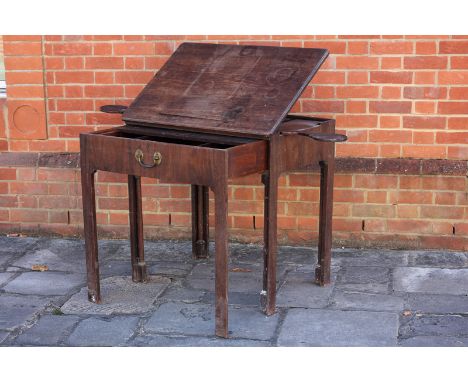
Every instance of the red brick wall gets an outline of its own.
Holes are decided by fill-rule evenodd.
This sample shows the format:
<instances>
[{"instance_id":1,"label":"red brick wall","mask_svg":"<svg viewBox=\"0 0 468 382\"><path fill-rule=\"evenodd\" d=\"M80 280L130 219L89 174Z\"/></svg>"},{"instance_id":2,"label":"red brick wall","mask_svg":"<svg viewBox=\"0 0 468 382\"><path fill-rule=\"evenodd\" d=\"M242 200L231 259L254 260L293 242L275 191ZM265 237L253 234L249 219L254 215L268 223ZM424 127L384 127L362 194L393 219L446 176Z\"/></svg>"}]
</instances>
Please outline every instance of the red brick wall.
<instances>
[{"instance_id":1,"label":"red brick wall","mask_svg":"<svg viewBox=\"0 0 468 382\"><path fill-rule=\"evenodd\" d=\"M336 177L334 216L335 240L347 245L376 245L468 249L468 208L466 162L468 158L468 36L43 36L5 36L4 43L8 103L8 116L4 116L5 130L0 121L0 147L11 152L78 152L78 133L120 124L119 116L98 113L100 105L111 103L128 103L158 70L179 43L186 40L328 48L331 53L324 66L295 106L293 112L336 118L338 128L350 136L347 143L337 145L337 155L342 158L409 158L440 159L443 165L464 165L466 170L406 175L404 170L392 174L338 173ZM9 166L0 169L0 231L19 231L79 234L81 230L79 170L43 167L37 165ZM279 235L282 242L307 244L317 236L318 175L293 174L282 178L279 207ZM189 187L182 185L164 185L148 180L144 184L146 233L148 237L188 236L190 219ZM262 192L258 176L234 181L230 191L231 235L240 240L255 240L261 238ZM126 188L122 177L101 173L98 177L98 215L103 233L115 236L126 236L128 232ZM14 113L20 106L22 113Z\"/></svg>"}]
</instances>

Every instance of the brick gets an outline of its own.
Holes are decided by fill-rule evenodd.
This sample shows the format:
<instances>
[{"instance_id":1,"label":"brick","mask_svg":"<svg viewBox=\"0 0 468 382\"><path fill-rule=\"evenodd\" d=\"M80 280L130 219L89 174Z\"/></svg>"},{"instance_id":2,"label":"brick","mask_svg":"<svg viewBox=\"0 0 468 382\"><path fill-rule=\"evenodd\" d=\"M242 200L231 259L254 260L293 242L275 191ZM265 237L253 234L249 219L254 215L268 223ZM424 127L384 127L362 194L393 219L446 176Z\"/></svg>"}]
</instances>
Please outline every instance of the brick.
<instances>
[{"instance_id":1,"label":"brick","mask_svg":"<svg viewBox=\"0 0 468 382\"><path fill-rule=\"evenodd\" d=\"M53 54L59 56L63 55L64 56L75 56L90 55L92 52L92 44L88 43L74 42L64 42L62 43L55 43L51 44Z\"/></svg>"},{"instance_id":2,"label":"brick","mask_svg":"<svg viewBox=\"0 0 468 382\"><path fill-rule=\"evenodd\" d=\"M98 85L100 86L91 86L89 85L84 88L84 95L91 98L104 97L123 97L124 90L123 86L118 85L108 86Z\"/></svg>"},{"instance_id":3,"label":"brick","mask_svg":"<svg viewBox=\"0 0 468 382\"><path fill-rule=\"evenodd\" d=\"M395 57L381 57L381 69L385 70L402 69L402 59L401 57L397 57L393 56Z\"/></svg>"},{"instance_id":4,"label":"brick","mask_svg":"<svg viewBox=\"0 0 468 382\"><path fill-rule=\"evenodd\" d=\"M364 175L355 175L355 187L359 188L376 189L393 189L397 187L398 181L398 177L391 175L376 175L372 176Z\"/></svg>"},{"instance_id":5,"label":"brick","mask_svg":"<svg viewBox=\"0 0 468 382\"><path fill-rule=\"evenodd\" d=\"M94 105L92 100L88 99L64 99L62 100L58 100L57 103L58 108L63 111L90 111L94 110Z\"/></svg>"},{"instance_id":6,"label":"brick","mask_svg":"<svg viewBox=\"0 0 468 382\"><path fill-rule=\"evenodd\" d=\"M325 101L307 100L302 101L302 107L304 112L323 112L340 113L344 113L344 101Z\"/></svg>"},{"instance_id":7,"label":"brick","mask_svg":"<svg viewBox=\"0 0 468 382\"><path fill-rule=\"evenodd\" d=\"M370 43L370 50L371 54L377 55L394 54L409 54L413 53L413 42L409 41L374 41Z\"/></svg>"},{"instance_id":8,"label":"brick","mask_svg":"<svg viewBox=\"0 0 468 382\"><path fill-rule=\"evenodd\" d=\"M334 192L333 196L334 198L334 202L341 202L360 203L364 203L364 195L362 191L358 190L348 190L350 189L343 190L335 189Z\"/></svg>"},{"instance_id":9,"label":"brick","mask_svg":"<svg viewBox=\"0 0 468 382\"><path fill-rule=\"evenodd\" d=\"M342 41L305 41L304 44L304 48L314 48L327 49L329 50L331 54L344 54L346 51L346 42Z\"/></svg>"},{"instance_id":10,"label":"brick","mask_svg":"<svg viewBox=\"0 0 468 382\"><path fill-rule=\"evenodd\" d=\"M401 117L399 116L380 116L379 119L381 128L399 128L401 125Z\"/></svg>"},{"instance_id":11,"label":"brick","mask_svg":"<svg viewBox=\"0 0 468 382\"><path fill-rule=\"evenodd\" d=\"M350 54L368 54L369 50L369 43L366 41L348 41L347 46L347 53Z\"/></svg>"},{"instance_id":12,"label":"brick","mask_svg":"<svg viewBox=\"0 0 468 382\"><path fill-rule=\"evenodd\" d=\"M420 42L416 42L416 54L420 55L425 54L436 54L437 50L437 43L433 41L418 41Z\"/></svg>"},{"instance_id":13,"label":"brick","mask_svg":"<svg viewBox=\"0 0 468 382\"><path fill-rule=\"evenodd\" d=\"M417 114L435 114L436 110L437 103L434 101L417 101L416 100L414 109Z\"/></svg>"},{"instance_id":14,"label":"brick","mask_svg":"<svg viewBox=\"0 0 468 382\"><path fill-rule=\"evenodd\" d=\"M10 42L4 41L3 46L3 51L5 56L27 56L42 55L42 49L41 42Z\"/></svg>"},{"instance_id":15,"label":"brick","mask_svg":"<svg viewBox=\"0 0 468 382\"><path fill-rule=\"evenodd\" d=\"M398 205L397 207L396 205L397 216L400 218L418 218L419 216L419 206L409 205Z\"/></svg>"},{"instance_id":16,"label":"brick","mask_svg":"<svg viewBox=\"0 0 468 382\"><path fill-rule=\"evenodd\" d=\"M441 147L426 145L416 145L412 146L403 146L403 156L411 158L445 158L446 154L446 151L445 147Z\"/></svg>"},{"instance_id":17,"label":"brick","mask_svg":"<svg viewBox=\"0 0 468 382\"><path fill-rule=\"evenodd\" d=\"M369 101L369 108L370 112L375 113L410 113L412 104L408 101Z\"/></svg>"},{"instance_id":18,"label":"brick","mask_svg":"<svg viewBox=\"0 0 468 382\"><path fill-rule=\"evenodd\" d=\"M450 89L449 98L449 99L454 100L468 100L468 87L453 87Z\"/></svg>"},{"instance_id":19,"label":"brick","mask_svg":"<svg viewBox=\"0 0 468 382\"><path fill-rule=\"evenodd\" d=\"M314 77L311 82L313 84L344 84L345 82L345 73L343 72L335 71L331 72L323 71L319 71Z\"/></svg>"},{"instance_id":20,"label":"brick","mask_svg":"<svg viewBox=\"0 0 468 382\"><path fill-rule=\"evenodd\" d=\"M48 215L46 210L26 209L12 209L10 212L10 220L13 222L23 222L42 223L48 221Z\"/></svg>"},{"instance_id":21,"label":"brick","mask_svg":"<svg viewBox=\"0 0 468 382\"><path fill-rule=\"evenodd\" d=\"M366 86L369 82L369 73L366 71L360 71L356 72L352 71L348 71L347 74L347 83L350 84L366 84Z\"/></svg>"},{"instance_id":22,"label":"brick","mask_svg":"<svg viewBox=\"0 0 468 382\"><path fill-rule=\"evenodd\" d=\"M443 87L416 87L404 87L403 94L404 98L413 99L441 99L447 97L447 88Z\"/></svg>"},{"instance_id":23,"label":"brick","mask_svg":"<svg viewBox=\"0 0 468 382\"><path fill-rule=\"evenodd\" d=\"M464 215L464 210L462 207L440 206L421 206L421 218L442 219L462 219Z\"/></svg>"},{"instance_id":24,"label":"brick","mask_svg":"<svg viewBox=\"0 0 468 382\"><path fill-rule=\"evenodd\" d=\"M377 116L369 115L338 115L336 118L336 123L337 127L350 128L348 127L368 128L377 127Z\"/></svg>"},{"instance_id":25,"label":"brick","mask_svg":"<svg viewBox=\"0 0 468 382\"><path fill-rule=\"evenodd\" d=\"M43 65L42 62L42 58L39 56L6 56L4 59L5 68L8 70L42 70Z\"/></svg>"},{"instance_id":26,"label":"brick","mask_svg":"<svg viewBox=\"0 0 468 382\"><path fill-rule=\"evenodd\" d=\"M464 85L468 84L468 71L459 71L454 70L450 71L440 71L438 75L439 80L439 84L456 85Z\"/></svg>"},{"instance_id":27,"label":"brick","mask_svg":"<svg viewBox=\"0 0 468 382\"><path fill-rule=\"evenodd\" d=\"M439 102L438 107L438 112L442 114L466 114L468 109L468 102Z\"/></svg>"},{"instance_id":28,"label":"brick","mask_svg":"<svg viewBox=\"0 0 468 382\"><path fill-rule=\"evenodd\" d=\"M59 84L78 83L94 83L94 73L87 71L64 71L62 72L55 72L55 83Z\"/></svg>"},{"instance_id":29,"label":"brick","mask_svg":"<svg viewBox=\"0 0 468 382\"><path fill-rule=\"evenodd\" d=\"M466 182L464 178L458 177L423 177L422 180L422 184L424 189L437 190L453 190L464 191L466 188Z\"/></svg>"},{"instance_id":30,"label":"brick","mask_svg":"<svg viewBox=\"0 0 468 382\"><path fill-rule=\"evenodd\" d=\"M414 132L413 133L413 143L416 144L434 144L435 142L435 134L432 132L420 132L416 131Z\"/></svg>"},{"instance_id":31,"label":"brick","mask_svg":"<svg viewBox=\"0 0 468 382\"><path fill-rule=\"evenodd\" d=\"M353 56L341 57L340 56L336 58L336 65L337 69L378 69L378 58L372 57L355 57Z\"/></svg>"},{"instance_id":32,"label":"brick","mask_svg":"<svg viewBox=\"0 0 468 382\"><path fill-rule=\"evenodd\" d=\"M404 57L404 68L407 69L446 69L448 64L448 57L432 56L413 56L409 57Z\"/></svg>"},{"instance_id":33,"label":"brick","mask_svg":"<svg viewBox=\"0 0 468 382\"><path fill-rule=\"evenodd\" d=\"M443 144L451 144L468 145L468 132L437 132L436 137L436 143Z\"/></svg>"},{"instance_id":34,"label":"brick","mask_svg":"<svg viewBox=\"0 0 468 382\"><path fill-rule=\"evenodd\" d=\"M358 156L357 153L360 153L359 156L364 157L376 157L378 153L378 147L374 144L350 143L346 145L341 145L337 146L336 151L337 156L343 156L341 157L352 156Z\"/></svg>"},{"instance_id":35,"label":"brick","mask_svg":"<svg viewBox=\"0 0 468 382\"><path fill-rule=\"evenodd\" d=\"M386 203L387 199L387 192L385 191L367 191L366 195L366 202L369 203L373 203L382 204Z\"/></svg>"},{"instance_id":36,"label":"brick","mask_svg":"<svg viewBox=\"0 0 468 382\"><path fill-rule=\"evenodd\" d=\"M465 160L468 158L467 149L464 147L450 147L449 145L448 149L447 158L450 159L461 159Z\"/></svg>"},{"instance_id":37,"label":"brick","mask_svg":"<svg viewBox=\"0 0 468 382\"><path fill-rule=\"evenodd\" d=\"M456 203L456 193L452 192L439 192L435 193L435 204L438 205L455 205Z\"/></svg>"},{"instance_id":38,"label":"brick","mask_svg":"<svg viewBox=\"0 0 468 382\"><path fill-rule=\"evenodd\" d=\"M451 129L459 129L461 130L468 129L468 117L450 117L448 120L448 128Z\"/></svg>"},{"instance_id":39,"label":"brick","mask_svg":"<svg viewBox=\"0 0 468 382\"><path fill-rule=\"evenodd\" d=\"M84 61L83 57L65 57L64 59L65 69L69 70L73 70L84 69Z\"/></svg>"},{"instance_id":40,"label":"brick","mask_svg":"<svg viewBox=\"0 0 468 382\"><path fill-rule=\"evenodd\" d=\"M412 134L410 131L398 130L386 130L374 129L369 132L369 138L370 142L378 142L401 143L410 143L412 140Z\"/></svg>"},{"instance_id":41,"label":"brick","mask_svg":"<svg viewBox=\"0 0 468 382\"><path fill-rule=\"evenodd\" d=\"M96 56L103 55L108 56L112 55L112 44L110 43L96 43L94 44L93 45L93 55Z\"/></svg>"},{"instance_id":42,"label":"brick","mask_svg":"<svg viewBox=\"0 0 468 382\"><path fill-rule=\"evenodd\" d=\"M388 231L393 232L400 232L409 233L407 232L416 233L432 233L432 224L430 221L418 220L410 219L412 220L388 220L387 225Z\"/></svg>"},{"instance_id":43,"label":"brick","mask_svg":"<svg viewBox=\"0 0 468 382\"><path fill-rule=\"evenodd\" d=\"M432 192L414 191L393 191L389 193L389 202L393 204L432 204Z\"/></svg>"},{"instance_id":44,"label":"brick","mask_svg":"<svg viewBox=\"0 0 468 382\"><path fill-rule=\"evenodd\" d=\"M133 83L146 84L153 77L154 73L150 72L132 71L123 71L121 72L115 72L115 81L118 83L126 84L128 83L132 84Z\"/></svg>"},{"instance_id":45,"label":"brick","mask_svg":"<svg viewBox=\"0 0 468 382\"><path fill-rule=\"evenodd\" d=\"M450 59L450 68L453 69L468 69L468 56L452 56Z\"/></svg>"},{"instance_id":46,"label":"brick","mask_svg":"<svg viewBox=\"0 0 468 382\"><path fill-rule=\"evenodd\" d=\"M467 54L468 52L468 41L440 41L439 44L439 54Z\"/></svg>"},{"instance_id":47,"label":"brick","mask_svg":"<svg viewBox=\"0 0 468 382\"><path fill-rule=\"evenodd\" d=\"M400 99L402 91L400 87L394 86L383 86L381 92L381 98L386 99Z\"/></svg>"},{"instance_id":48,"label":"brick","mask_svg":"<svg viewBox=\"0 0 468 382\"><path fill-rule=\"evenodd\" d=\"M362 205L356 204L352 204L352 215L355 217L372 217L391 218L395 216L395 207L387 205L376 205L366 204Z\"/></svg>"},{"instance_id":49,"label":"brick","mask_svg":"<svg viewBox=\"0 0 468 382\"><path fill-rule=\"evenodd\" d=\"M124 69L124 59L121 57L86 57L85 66L86 69Z\"/></svg>"},{"instance_id":50,"label":"brick","mask_svg":"<svg viewBox=\"0 0 468 382\"><path fill-rule=\"evenodd\" d=\"M395 71L370 71L370 83L382 83L403 84L408 84L412 82L413 76L413 72Z\"/></svg>"},{"instance_id":51,"label":"brick","mask_svg":"<svg viewBox=\"0 0 468 382\"><path fill-rule=\"evenodd\" d=\"M372 86L347 86L345 87L337 87L337 98L377 98L379 93L378 87Z\"/></svg>"},{"instance_id":52,"label":"brick","mask_svg":"<svg viewBox=\"0 0 468 382\"><path fill-rule=\"evenodd\" d=\"M155 55L155 47L153 43L149 42L133 42L131 43L114 43L114 55L123 55L125 56L130 55Z\"/></svg>"},{"instance_id":53,"label":"brick","mask_svg":"<svg viewBox=\"0 0 468 382\"><path fill-rule=\"evenodd\" d=\"M416 71L414 74L414 83L417 84L429 84L431 85L435 83L436 73L437 72L421 71Z\"/></svg>"},{"instance_id":54,"label":"brick","mask_svg":"<svg viewBox=\"0 0 468 382\"><path fill-rule=\"evenodd\" d=\"M446 117L438 117L432 116L428 117L424 116L403 116L403 127L413 129L445 129L446 123Z\"/></svg>"},{"instance_id":55,"label":"brick","mask_svg":"<svg viewBox=\"0 0 468 382\"><path fill-rule=\"evenodd\" d=\"M346 113L366 113L367 109L367 102L365 101L346 101L346 105L345 107Z\"/></svg>"},{"instance_id":56,"label":"brick","mask_svg":"<svg viewBox=\"0 0 468 382\"><path fill-rule=\"evenodd\" d=\"M36 84L38 85L26 86L28 85L22 86L8 86L7 92L8 98L21 98L25 99L30 98L44 98L44 88L42 84Z\"/></svg>"},{"instance_id":57,"label":"brick","mask_svg":"<svg viewBox=\"0 0 468 382\"><path fill-rule=\"evenodd\" d=\"M42 71L35 71L19 72L7 71L5 74L5 79L7 84L13 84L17 85L24 84L43 84L43 75Z\"/></svg>"}]
</instances>

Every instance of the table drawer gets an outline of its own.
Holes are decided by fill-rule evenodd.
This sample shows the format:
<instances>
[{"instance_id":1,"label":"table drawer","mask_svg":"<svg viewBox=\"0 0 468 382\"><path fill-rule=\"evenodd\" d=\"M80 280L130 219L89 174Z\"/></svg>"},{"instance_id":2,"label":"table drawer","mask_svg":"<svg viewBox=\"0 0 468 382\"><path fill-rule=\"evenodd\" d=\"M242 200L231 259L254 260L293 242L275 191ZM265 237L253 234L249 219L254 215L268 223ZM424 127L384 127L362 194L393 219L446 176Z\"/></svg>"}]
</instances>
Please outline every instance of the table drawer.
<instances>
[{"instance_id":1,"label":"table drawer","mask_svg":"<svg viewBox=\"0 0 468 382\"><path fill-rule=\"evenodd\" d=\"M88 160L96 170L100 170L123 173L140 176L157 178L165 182L184 182L194 184L211 185L225 162L229 177L237 177L266 170L267 142L262 140L239 144L230 144L214 143L184 139L142 135L141 134L124 132L117 128L107 130L80 135L81 152Z\"/></svg>"}]
</instances>

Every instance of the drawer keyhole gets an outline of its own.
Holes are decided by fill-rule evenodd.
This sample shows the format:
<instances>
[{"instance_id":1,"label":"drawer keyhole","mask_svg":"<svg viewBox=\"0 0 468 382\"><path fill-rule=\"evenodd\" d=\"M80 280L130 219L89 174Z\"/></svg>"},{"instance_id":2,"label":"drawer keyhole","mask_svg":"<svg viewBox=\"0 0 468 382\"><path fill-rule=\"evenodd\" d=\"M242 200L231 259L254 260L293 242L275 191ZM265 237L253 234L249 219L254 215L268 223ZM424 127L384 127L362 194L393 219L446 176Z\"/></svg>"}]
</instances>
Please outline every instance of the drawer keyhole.
<instances>
[{"instance_id":1,"label":"drawer keyhole","mask_svg":"<svg viewBox=\"0 0 468 382\"><path fill-rule=\"evenodd\" d=\"M144 154L142 150L138 148L135 152L135 157L137 161L142 167L147 168L151 168L161 164L162 158L162 156L160 152L155 152L153 155L153 163L148 164L144 162Z\"/></svg>"}]
</instances>

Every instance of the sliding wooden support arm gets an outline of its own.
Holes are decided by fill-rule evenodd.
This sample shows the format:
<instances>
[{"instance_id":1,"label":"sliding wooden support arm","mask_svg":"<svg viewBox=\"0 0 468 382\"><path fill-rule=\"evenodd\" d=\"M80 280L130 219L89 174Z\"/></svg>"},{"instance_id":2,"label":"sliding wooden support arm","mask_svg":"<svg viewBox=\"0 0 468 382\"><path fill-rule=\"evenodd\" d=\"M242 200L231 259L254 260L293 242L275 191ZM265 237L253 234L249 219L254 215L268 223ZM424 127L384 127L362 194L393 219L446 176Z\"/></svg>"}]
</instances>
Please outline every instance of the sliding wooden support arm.
<instances>
[{"instance_id":1,"label":"sliding wooden support arm","mask_svg":"<svg viewBox=\"0 0 468 382\"><path fill-rule=\"evenodd\" d=\"M307 130L304 129L303 131L299 130L295 131L289 131L281 132L281 135L298 135L305 136L318 141L323 142L343 142L347 140L347 136L342 134L334 134L318 132Z\"/></svg>"},{"instance_id":2,"label":"sliding wooden support arm","mask_svg":"<svg viewBox=\"0 0 468 382\"><path fill-rule=\"evenodd\" d=\"M116 114L123 114L123 113L127 108L127 106L121 105L104 105L100 107L100 111L105 113Z\"/></svg>"}]
</instances>

